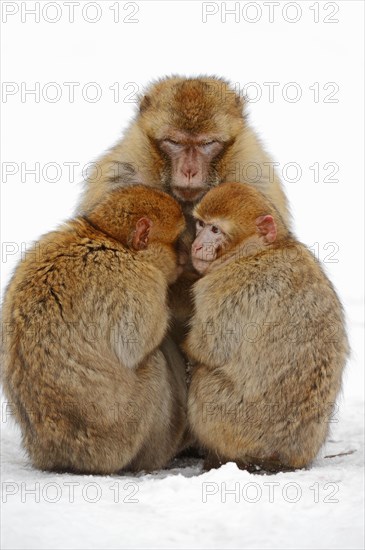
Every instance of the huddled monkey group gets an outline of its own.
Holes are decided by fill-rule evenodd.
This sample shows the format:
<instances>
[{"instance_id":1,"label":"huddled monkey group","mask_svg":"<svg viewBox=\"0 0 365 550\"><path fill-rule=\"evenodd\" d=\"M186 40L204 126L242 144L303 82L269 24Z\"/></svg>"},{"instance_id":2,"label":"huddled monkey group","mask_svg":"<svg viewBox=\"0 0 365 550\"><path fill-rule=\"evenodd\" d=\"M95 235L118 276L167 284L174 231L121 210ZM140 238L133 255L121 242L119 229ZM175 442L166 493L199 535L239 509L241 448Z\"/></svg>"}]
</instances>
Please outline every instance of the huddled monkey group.
<instances>
[{"instance_id":1,"label":"huddled monkey group","mask_svg":"<svg viewBox=\"0 0 365 550\"><path fill-rule=\"evenodd\" d=\"M201 450L207 469L232 460L247 471L282 471L309 466L326 439L348 352L343 310L333 287L312 253L296 239L291 229L287 200L271 161L246 119L244 99L226 82L217 78L191 78L169 77L152 84L140 101L138 114L122 139L99 160L87 181L76 217L42 238L18 265L5 294L2 316L2 353L4 390L20 426L25 447L34 466L46 470L101 474L160 469L188 447ZM255 165L255 177L250 177L247 167Z\"/></svg>"}]
</instances>

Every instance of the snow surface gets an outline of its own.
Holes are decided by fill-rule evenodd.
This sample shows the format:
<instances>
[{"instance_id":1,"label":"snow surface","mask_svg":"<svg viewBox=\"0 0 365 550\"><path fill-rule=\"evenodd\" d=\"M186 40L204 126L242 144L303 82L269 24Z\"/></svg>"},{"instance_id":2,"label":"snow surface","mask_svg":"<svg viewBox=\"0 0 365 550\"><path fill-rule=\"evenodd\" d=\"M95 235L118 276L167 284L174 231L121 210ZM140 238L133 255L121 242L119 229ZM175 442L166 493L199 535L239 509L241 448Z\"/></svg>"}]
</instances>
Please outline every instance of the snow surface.
<instances>
[{"instance_id":1,"label":"snow surface","mask_svg":"<svg viewBox=\"0 0 365 550\"><path fill-rule=\"evenodd\" d=\"M150 474L101 476L57 474L37 471L32 468L21 447L19 431L9 416L5 401L2 410L2 547L8 549L101 549L142 548L206 548L351 549L364 548L363 525L364 518L363 467L363 418L362 379L363 375L362 340L363 325L358 316L360 309L354 305L348 310L352 355L345 375L343 391L327 443L310 469L273 475L254 475L238 469L233 462L204 473L201 460L195 459L176 459L168 469Z\"/></svg>"},{"instance_id":2,"label":"snow surface","mask_svg":"<svg viewBox=\"0 0 365 550\"><path fill-rule=\"evenodd\" d=\"M201 462L195 459L175 461L170 469L146 475L132 476L79 476L38 472L30 466L21 449L18 432L7 426L3 431L2 513L3 521L3 549L61 549L178 548L311 548L326 549L363 548L363 464L361 418L362 403L354 401L341 408L341 418L324 450L324 454L353 453L333 458L318 458L312 468L307 471L260 476L241 471L232 462L218 469L203 473Z\"/></svg>"},{"instance_id":3,"label":"snow surface","mask_svg":"<svg viewBox=\"0 0 365 550\"><path fill-rule=\"evenodd\" d=\"M107 477L60 475L34 471L21 448L19 431L8 417L5 403L0 424L2 435L2 545L3 549L232 548L324 548L363 549L363 402L364 378L363 331L363 292L364 98L363 2L297 2L303 13L297 24L286 23L282 15L283 1L276 9L275 22L268 22L268 7L261 3L264 15L256 24L237 22L231 14L223 24L220 12L201 23L202 2L173 2L139 1L139 24L114 24L112 7L117 3L103 1L101 20L94 25L80 19L81 3L76 2L75 23L69 23L64 8L59 23L36 22L31 14L22 22L20 9L2 27L2 44L7 51L2 68L3 81L26 84L28 90L56 81L63 91L60 101L35 100L31 94L22 101L20 91L5 100L3 122L2 159L17 166L20 170L2 184L1 230L5 253L0 264L2 291L27 244L72 215L79 196L84 167L120 137L137 107L125 98L135 86L140 93L149 80L165 74L215 74L225 76L243 89L246 83L259 84L263 98L249 104L250 119L278 165L290 203L297 236L315 251L339 293L347 314L352 353L345 375L339 410L326 447L309 470L264 477L239 471L233 463L203 474L201 462L192 460L175 462L170 469L148 475ZM32 169L38 161L42 170L49 163L57 163L62 170L60 181L49 182L30 174L22 178L20 168ZM104 93L97 103L85 101L81 92L86 83L97 81ZM299 83L302 99L294 103L283 100L283 88L290 82ZM303 174L298 181L283 178L283 167L294 162L300 166ZM64 82L78 82L74 102L68 101ZM338 88L333 104L323 101L332 90L333 82ZM339 170L332 181L327 163L337 163ZM269 100L269 83L278 83L274 101ZM313 101L313 83L319 86L320 102ZM70 176L66 165L77 162L75 178ZM116 103L112 91L119 82L121 95ZM314 181L313 166L320 166L320 181ZM339 23L325 24L324 17L337 18ZM18 2L22 9L35 2ZM320 22L312 21L318 7ZM226 492L236 488L239 496Z\"/></svg>"}]
</instances>

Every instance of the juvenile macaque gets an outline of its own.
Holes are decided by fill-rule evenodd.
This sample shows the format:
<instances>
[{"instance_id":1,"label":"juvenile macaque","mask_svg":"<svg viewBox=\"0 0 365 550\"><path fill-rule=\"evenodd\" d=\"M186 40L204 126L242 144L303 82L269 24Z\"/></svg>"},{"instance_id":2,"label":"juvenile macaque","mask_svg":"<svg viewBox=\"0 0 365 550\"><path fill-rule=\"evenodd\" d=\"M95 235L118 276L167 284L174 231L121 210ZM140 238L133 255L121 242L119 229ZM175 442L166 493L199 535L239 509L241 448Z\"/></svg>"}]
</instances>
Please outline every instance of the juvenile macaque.
<instances>
[{"instance_id":1,"label":"juvenile macaque","mask_svg":"<svg viewBox=\"0 0 365 550\"><path fill-rule=\"evenodd\" d=\"M169 324L169 311L167 301L168 285L176 279L178 271L175 243L186 224L180 207L174 199L163 192L140 186L105 193L100 202L85 216L76 218L42 238L19 265L7 289L3 310L3 343L5 392L21 427L24 444L34 465L40 469L105 474L124 469L135 470L160 468L167 464L180 448L186 425L186 396L184 361L170 338L164 340Z\"/></svg>"},{"instance_id":2,"label":"juvenile macaque","mask_svg":"<svg viewBox=\"0 0 365 550\"><path fill-rule=\"evenodd\" d=\"M281 184L275 172L273 163L248 123L243 98L224 80L213 77L191 78L172 77L163 79L151 85L141 100L138 115L120 141L96 163L95 169L90 174L81 208L86 211L98 204L107 192L118 187L140 183L161 189L174 196L181 203L187 222L187 230L181 239L180 246L181 256L187 258L193 238L194 226L191 214L193 206L210 189L225 181L247 182L258 188L273 202L286 222L289 218L287 203ZM171 301L175 317L183 323L190 314L189 289L196 278L190 264L186 262L184 274L172 288Z\"/></svg>"},{"instance_id":3,"label":"juvenile macaque","mask_svg":"<svg viewBox=\"0 0 365 550\"><path fill-rule=\"evenodd\" d=\"M293 237L275 206L260 193L247 184L224 184L209 192L195 208L197 235L192 247L192 263L203 276L193 287L195 310L185 348L189 356L196 362L188 395L188 416L191 428L201 445L209 451L208 464L214 465L231 460L252 471L258 468L272 471L306 467L314 459L326 437L348 352L348 346L341 304L330 282L311 252Z\"/></svg>"}]
</instances>

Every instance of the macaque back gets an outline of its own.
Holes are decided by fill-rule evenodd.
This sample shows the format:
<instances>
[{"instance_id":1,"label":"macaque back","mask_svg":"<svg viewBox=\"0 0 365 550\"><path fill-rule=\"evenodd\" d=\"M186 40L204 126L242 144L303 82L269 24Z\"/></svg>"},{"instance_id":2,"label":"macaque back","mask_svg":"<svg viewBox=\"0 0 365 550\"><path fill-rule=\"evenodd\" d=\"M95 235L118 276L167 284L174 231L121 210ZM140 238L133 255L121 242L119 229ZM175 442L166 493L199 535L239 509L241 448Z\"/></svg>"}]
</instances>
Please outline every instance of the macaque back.
<instances>
[{"instance_id":1,"label":"macaque back","mask_svg":"<svg viewBox=\"0 0 365 550\"><path fill-rule=\"evenodd\" d=\"M177 269L174 243L184 226L181 210L172 199L163 193L139 187L133 188L133 197L128 189L114 192L86 218L77 218L42 238L19 265L6 292L3 309L4 388L22 430L24 443L34 465L42 469L97 473L110 473L125 468L133 470L158 468L166 464L179 448L185 427L185 394L183 361L175 348L170 354L175 360L168 362L160 348L168 327L169 317L167 302L168 284L176 279ZM157 215L159 208L171 213L164 214L166 226L160 231ZM169 348L173 344L168 341L163 344ZM137 230L142 219L142 230Z\"/></svg>"},{"instance_id":2,"label":"macaque back","mask_svg":"<svg viewBox=\"0 0 365 550\"><path fill-rule=\"evenodd\" d=\"M291 235L275 209L257 192L244 185L237 191L236 184L222 186L216 201L221 211L212 211L214 195L218 190L208 193L196 211L201 224L208 224L212 218L217 228L226 226L234 233L234 223L247 233L241 236L235 234L235 248L229 249L233 237L228 237L221 253L211 263L203 259L199 242L192 248L206 275L194 285L195 312L186 344L187 353L197 362L189 392L188 409L191 426L199 441L220 461L235 460L243 467L255 469L257 465L269 470L304 467L314 459L325 439L334 409L348 352L342 307L330 282L311 252ZM271 237L266 241L258 229L250 231L251 214L254 220L270 224L264 232ZM231 199L237 200L236 191L242 196L235 209ZM271 234L276 217L275 235ZM224 207L229 213L223 216Z\"/></svg>"}]
</instances>

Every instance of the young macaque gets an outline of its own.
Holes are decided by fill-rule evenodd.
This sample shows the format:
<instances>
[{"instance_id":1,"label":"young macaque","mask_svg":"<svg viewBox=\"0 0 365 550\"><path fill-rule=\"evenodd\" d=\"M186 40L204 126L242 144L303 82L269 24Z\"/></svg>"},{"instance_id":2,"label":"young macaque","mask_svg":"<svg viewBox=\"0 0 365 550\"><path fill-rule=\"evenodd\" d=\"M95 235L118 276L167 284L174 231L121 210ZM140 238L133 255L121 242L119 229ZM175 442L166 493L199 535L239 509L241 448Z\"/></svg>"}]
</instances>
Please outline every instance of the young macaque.
<instances>
[{"instance_id":1,"label":"young macaque","mask_svg":"<svg viewBox=\"0 0 365 550\"><path fill-rule=\"evenodd\" d=\"M193 286L195 311L184 348L195 363L188 398L188 417L191 428L200 443L209 453L207 465L216 465L228 461L236 461L240 467L253 471L260 468L267 471L306 467L314 459L325 440L340 387L342 374L348 353L348 345L341 304L330 282L312 253L293 237L274 205L250 185L226 183L208 192L194 211L197 233L192 249L193 266L204 276Z\"/></svg>"},{"instance_id":2,"label":"young macaque","mask_svg":"<svg viewBox=\"0 0 365 550\"><path fill-rule=\"evenodd\" d=\"M4 389L22 431L23 441L33 464L39 469L101 474L109 474L125 468L132 471L162 468L180 449L186 425L186 393L184 361L170 338L164 340L169 324L169 312L167 302L168 286L179 276L175 243L185 226L183 214L177 202L167 194L141 186L106 193L100 203L85 216L76 218L41 238L18 267L6 292L3 310Z\"/></svg>"},{"instance_id":3,"label":"young macaque","mask_svg":"<svg viewBox=\"0 0 365 550\"><path fill-rule=\"evenodd\" d=\"M168 192L181 203L187 223L187 228L180 240L181 255L188 257L194 236L194 223L191 215L194 205L212 188L225 181L248 182L258 188L273 202L286 222L289 218L287 201L279 178L274 168L274 164L249 124L244 99L239 91L225 80L215 77L186 78L174 76L162 79L152 84L141 99L137 116L124 135L96 164L88 179L81 207L84 212L97 205L108 191L125 185L146 184ZM173 286L170 295L170 301L176 323L171 331L176 341L180 341L185 331L185 323L192 311L190 296L191 285L197 278L190 261L186 261L183 274Z\"/></svg>"}]
</instances>

